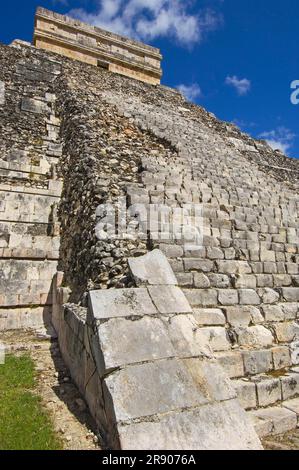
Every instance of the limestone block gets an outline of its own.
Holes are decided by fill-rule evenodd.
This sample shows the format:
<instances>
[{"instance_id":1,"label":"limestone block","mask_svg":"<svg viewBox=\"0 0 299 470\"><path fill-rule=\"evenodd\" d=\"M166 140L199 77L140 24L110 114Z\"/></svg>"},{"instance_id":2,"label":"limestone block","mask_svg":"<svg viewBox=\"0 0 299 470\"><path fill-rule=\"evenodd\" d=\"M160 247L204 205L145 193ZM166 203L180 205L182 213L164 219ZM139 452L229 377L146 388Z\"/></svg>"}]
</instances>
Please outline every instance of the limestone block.
<instances>
[{"instance_id":1,"label":"limestone block","mask_svg":"<svg viewBox=\"0 0 299 470\"><path fill-rule=\"evenodd\" d=\"M164 314L187 313L192 313L192 310L186 298L181 289L175 286L149 286L148 290L150 297L160 313Z\"/></svg>"},{"instance_id":2,"label":"limestone block","mask_svg":"<svg viewBox=\"0 0 299 470\"><path fill-rule=\"evenodd\" d=\"M230 280L228 276L223 274L219 274L211 273L207 275L210 281L211 286L217 288L223 288L223 289L231 287L230 286Z\"/></svg>"},{"instance_id":3,"label":"limestone block","mask_svg":"<svg viewBox=\"0 0 299 470\"><path fill-rule=\"evenodd\" d=\"M257 276L256 274L257 286L258 287L273 287L273 276L269 274L258 274Z\"/></svg>"},{"instance_id":4,"label":"limestone block","mask_svg":"<svg viewBox=\"0 0 299 470\"><path fill-rule=\"evenodd\" d=\"M285 315L283 311L283 309L281 305L263 305L262 308L265 318L266 321L274 321L279 322L284 320L285 319Z\"/></svg>"},{"instance_id":5,"label":"limestone block","mask_svg":"<svg viewBox=\"0 0 299 470\"><path fill-rule=\"evenodd\" d=\"M196 321L199 325L212 326L217 326L222 325L224 326L226 322L225 317L223 313L220 309L196 309L196 307L193 311L193 314Z\"/></svg>"},{"instance_id":6,"label":"limestone block","mask_svg":"<svg viewBox=\"0 0 299 470\"><path fill-rule=\"evenodd\" d=\"M184 261L185 269L188 271L211 272L213 269L213 261L204 259L190 258L185 258Z\"/></svg>"},{"instance_id":7,"label":"limestone block","mask_svg":"<svg viewBox=\"0 0 299 470\"><path fill-rule=\"evenodd\" d=\"M255 289L257 284L256 277L257 276L251 275L247 275L243 274L241 275L237 275L235 282L235 287L238 289Z\"/></svg>"},{"instance_id":8,"label":"limestone block","mask_svg":"<svg viewBox=\"0 0 299 470\"><path fill-rule=\"evenodd\" d=\"M238 291L234 289L222 289L218 291L218 300L221 305L233 305L238 304Z\"/></svg>"},{"instance_id":9,"label":"limestone block","mask_svg":"<svg viewBox=\"0 0 299 470\"><path fill-rule=\"evenodd\" d=\"M236 400L230 400L220 404L218 403L205 405L195 410L171 413L167 415L159 417L159 420L135 423L129 425L121 425L118 429L122 449L131 450L139 449L158 450L162 448L166 450L206 450L261 449L261 445L248 418Z\"/></svg>"},{"instance_id":10,"label":"limestone block","mask_svg":"<svg viewBox=\"0 0 299 470\"><path fill-rule=\"evenodd\" d=\"M264 437L271 434L273 435L282 434L286 432L296 428L297 424L297 417L295 413L285 408L279 407L272 407L270 408L251 411L250 410L249 414L253 420L256 431L260 437Z\"/></svg>"},{"instance_id":11,"label":"limestone block","mask_svg":"<svg viewBox=\"0 0 299 470\"><path fill-rule=\"evenodd\" d=\"M268 329L261 325L258 325L250 327L240 327L235 329L236 335L237 333L238 341L240 346L255 347L255 348L262 347L267 347L272 345L274 341L273 335Z\"/></svg>"},{"instance_id":12,"label":"limestone block","mask_svg":"<svg viewBox=\"0 0 299 470\"><path fill-rule=\"evenodd\" d=\"M282 392L282 396L283 400L286 400L293 397L297 395L299 395L299 374L293 373L295 374L289 374L280 377Z\"/></svg>"},{"instance_id":13,"label":"limestone block","mask_svg":"<svg viewBox=\"0 0 299 470\"><path fill-rule=\"evenodd\" d=\"M44 113L47 109L46 103L40 100L29 98L27 97L22 99L21 106L21 110L36 114L40 114Z\"/></svg>"},{"instance_id":14,"label":"limestone block","mask_svg":"<svg viewBox=\"0 0 299 470\"><path fill-rule=\"evenodd\" d=\"M297 414L297 417L299 417L299 398L295 398L295 399L288 400L283 402L283 407L288 409L288 410L292 411Z\"/></svg>"},{"instance_id":15,"label":"limestone block","mask_svg":"<svg viewBox=\"0 0 299 470\"><path fill-rule=\"evenodd\" d=\"M253 271L248 263L249 262L243 261L224 260L220 261L217 261L218 272L221 273L230 275L235 273L236 274L249 274Z\"/></svg>"},{"instance_id":16,"label":"limestone block","mask_svg":"<svg viewBox=\"0 0 299 470\"><path fill-rule=\"evenodd\" d=\"M282 399L280 380L273 378L262 377L256 384L258 400L258 405L261 407L265 407L273 404Z\"/></svg>"},{"instance_id":17,"label":"limestone block","mask_svg":"<svg viewBox=\"0 0 299 470\"><path fill-rule=\"evenodd\" d=\"M288 342L292 342L298 340L299 340L299 327L298 323L294 322L286 322L282 323L277 323L273 324L273 327L275 331L278 341L283 343Z\"/></svg>"},{"instance_id":18,"label":"limestone block","mask_svg":"<svg viewBox=\"0 0 299 470\"><path fill-rule=\"evenodd\" d=\"M217 306L218 302L217 297L217 291L213 289L183 289L183 291L192 307L213 307Z\"/></svg>"},{"instance_id":19,"label":"limestone block","mask_svg":"<svg viewBox=\"0 0 299 470\"><path fill-rule=\"evenodd\" d=\"M89 303L93 318L96 319L106 319L116 317L141 316L157 314L157 310L152 301L146 288L139 288L135 289L120 289L93 291L89 291Z\"/></svg>"},{"instance_id":20,"label":"limestone block","mask_svg":"<svg viewBox=\"0 0 299 470\"><path fill-rule=\"evenodd\" d=\"M215 356L230 378L238 378L244 376L244 368L243 359L242 355L240 351L228 351L226 352L219 352L215 353Z\"/></svg>"},{"instance_id":21,"label":"limestone block","mask_svg":"<svg viewBox=\"0 0 299 470\"><path fill-rule=\"evenodd\" d=\"M193 285L193 274L191 273L176 273L176 277L178 282L178 285L181 287L192 287Z\"/></svg>"},{"instance_id":22,"label":"limestone block","mask_svg":"<svg viewBox=\"0 0 299 470\"><path fill-rule=\"evenodd\" d=\"M233 382L234 385L237 392L238 399L241 404L246 410L249 409L256 408L257 404L256 385L254 382L251 382L247 380L241 379L243 380L238 380Z\"/></svg>"},{"instance_id":23,"label":"limestone block","mask_svg":"<svg viewBox=\"0 0 299 470\"><path fill-rule=\"evenodd\" d=\"M240 289L239 292L239 301L241 305L259 305L261 302L260 298L256 292L257 291L255 291L251 289Z\"/></svg>"},{"instance_id":24,"label":"limestone block","mask_svg":"<svg viewBox=\"0 0 299 470\"><path fill-rule=\"evenodd\" d=\"M260 350L258 351L246 351L242 352L244 362L245 374L254 375L261 373L267 372L272 369L272 354L270 350Z\"/></svg>"},{"instance_id":25,"label":"limestone block","mask_svg":"<svg viewBox=\"0 0 299 470\"><path fill-rule=\"evenodd\" d=\"M295 302L297 303L285 303L281 304L285 317L286 320L292 320L297 318L299 313L299 303Z\"/></svg>"},{"instance_id":26,"label":"limestone block","mask_svg":"<svg viewBox=\"0 0 299 470\"><path fill-rule=\"evenodd\" d=\"M287 302L299 302L299 288L285 287L286 288L282 288L282 294L284 298Z\"/></svg>"},{"instance_id":27,"label":"limestone block","mask_svg":"<svg viewBox=\"0 0 299 470\"><path fill-rule=\"evenodd\" d=\"M280 297L279 293L272 289L266 287L266 288L258 290L258 293L261 298L263 303L266 304L273 304L278 302Z\"/></svg>"},{"instance_id":28,"label":"limestone block","mask_svg":"<svg viewBox=\"0 0 299 470\"><path fill-rule=\"evenodd\" d=\"M299 364L299 341L295 341L290 344L291 357L291 361L293 365L295 365Z\"/></svg>"},{"instance_id":29,"label":"limestone block","mask_svg":"<svg viewBox=\"0 0 299 470\"><path fill-rule=\"evenodd\" d=\"M272 348L273 360L274 369L277 370L283 369L287 367L291 366L291 362L290 351L288 347L284 346L278 346L274 348Z\"/></svg>"},{"instance_id":30,"label":"limestone block","mask_svg":"<svg viewBox=\"0 0 299 470\"><path fill-rule=\"evenodd\" d=\"M231 381L222 368L215 359L196 359L193 358L189 359L184 359L183 362L187 370L189 370L191 376L195 382L199 381L204 390L205 396L212 401L221 401L236 398L236 393Z\"/></svg>"},{"instance_id":31,"label":"limestone block","mask_svg":"<svg viewBox=\"0 0 299 470\"><path fill-rule=\"evenodd\" d=\"M208 337L203 337L201 334L201 329L199 328L193 315L184 314L182 315L176 315L163 319L168 325L168 334L176 354L179 357L192 357L201 356L212 357L212 351Z\"/></svg>"},{"instance_id":32,"label":"limestone block","mask_svg":"<svg viewBox=\"0 0 299 470\"><path fill-rule=\"evenodd\" d=\"M201 383L202 377L192 377L188 368L186 367L185 362L177 359L169 359L142 364L129 366L110 375L104 379L104 383L107 388L107 401L111 395L113 402L113 413L117 422L165 413L182 408L199 406L209 402L211 400L207 396L207 392Z\"/></svg>"},{"instance_id":33,"label":"limestone block","mask_svg":"<svg viewBox=\"0 0 299 470\"><path fill-rule=\"evenodd\" d=\"M146 285L177 285L177 280L165 255L160 251L161 250L156 249L143 256L135 258L129 258L128 260L129 268L137 286Z\"/></svg>"},{"instance_id":34,"label":"limestone block","mask_svg":"<svg viewBox=\"0 0 299 470\"><path fill-rule=\"evenodd\" d=\"M198 330L198 339L204 344L208 343L213 351L226 351L231 349L231 345L227 337L225 328L221 327L205 327Z\"/></svg>"},{"instance_id":35,"label":"limestone block","mask_svg":"<svg viewBox=\"0 0 299 470\"><path fill-rule=\"evenodd\" d=\"M245 307L239 306L233 306L229 307L225 307L225 311L228 323L232 326L237 327L243 326L246 327L250 324L251 318L251 314L249 309L245 309Z\"/></svg>"},{"instance_id":36,"label":"limestone block","mask_svg":"<svg viewBox=\"0 0 299 470\"><path fill-rule=\"evenodd\" d=\"M194 286L197 288L205 289L210 287L210 281L208 277L203 273L194 273L193 277L194 281Z\"/></svg>"},{"instance_id":37,"label":"limestone block","mask_svg":"<svg viewBox=\"0 0 299 470\"><path fill-rule=\"evenodd\" d=\"M105 374L110 370L130 364L164 358L175 357L176 353L168 334L167 325L160 319L150 316L141 317L137 320L131 321L126 318L113 318L102 323L98 322L96 327L99 341L98 348L101 350L102 360L101 374Z\"/></svg>"}]
</instances>

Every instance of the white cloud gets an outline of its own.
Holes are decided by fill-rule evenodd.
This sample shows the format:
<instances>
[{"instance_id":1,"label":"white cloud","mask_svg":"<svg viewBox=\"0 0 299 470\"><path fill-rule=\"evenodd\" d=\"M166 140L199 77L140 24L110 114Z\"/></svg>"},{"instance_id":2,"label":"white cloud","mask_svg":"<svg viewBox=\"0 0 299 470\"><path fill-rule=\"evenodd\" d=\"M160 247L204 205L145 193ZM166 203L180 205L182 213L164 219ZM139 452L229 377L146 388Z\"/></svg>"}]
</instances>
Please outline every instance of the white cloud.
<instances>
[{"instance_id":1,"label":"white cloud","mask_svg":"<svg viewBox=\"0 0 299 470\"><path fill-rule=\"evenodd\" d=\"M243 96L247 94L250 90L251 86L251 81L246 78L240 79L236 76L227 76L225 82L228 85L233 86L236 90L239 96Z\"/></svg>"},{"instance_id":2,"label":"white cloud","mask_svg":"<svg viewBox=\"0 0 299 470\"><path fill-rule=\"evenodd\" d=\"M268 145L275 150L279 150L283 152L283 153L287 155L290 148L292 147L296 134L295 134L284 126L281 126L276 129L266 132L261 133L258 137L267 141Z\"/></svg>"},{"instance_id":3,"label":"white cloud","mask_svg":"<svg viewBox=\"0 0 299 470\"><path fill-rule=\"evenodd\" d=\"M190 47L193 44L201 42L205 34L217 28L222 20L221 16L210 10L201 11L196 13L191 13L189 8L193 5L194 0L96 0L98 7L96 13L88 13L82 8L70 10L69 15L88 23L117 33L141 40L151 40L160 37L165 37L177 40L182 45Z\"/></svg>"},{"instance_id":4,"label":"white cloud","mask_svg":"<svg viewBox=\"0 0 299 470\"><path fill-rule=\"evenodd\" d=\"M181 84L176 87L185 97L188 101L194 101L194 100L202 95L201 89L198 84L194 83L195 84L187 85Z\"/></svg>"}]
</instances>

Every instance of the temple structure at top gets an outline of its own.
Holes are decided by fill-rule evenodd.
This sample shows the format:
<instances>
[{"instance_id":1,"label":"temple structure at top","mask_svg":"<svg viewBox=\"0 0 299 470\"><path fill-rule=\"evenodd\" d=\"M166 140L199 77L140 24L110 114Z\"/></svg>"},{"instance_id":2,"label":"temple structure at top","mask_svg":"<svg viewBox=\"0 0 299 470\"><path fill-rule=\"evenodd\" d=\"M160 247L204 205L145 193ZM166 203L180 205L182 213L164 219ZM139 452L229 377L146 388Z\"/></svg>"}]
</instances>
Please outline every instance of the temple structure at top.
<instances>
[{"instance_id":1,"label":"temple structure at top","mask_svg":"<svg viewBox=\"0 0 299 470\"><path fill-rule=\"evenodd\" d=\"M149 83L154 85L159 84L162 76L161 63L162 57L159 49L153 47L134 40L132 40L71 18L40 7L36 11L34 35L34 44L36 47L60 54L70 58L103 68L113 72L117 73Z\"/></svg>"}]
</instances>

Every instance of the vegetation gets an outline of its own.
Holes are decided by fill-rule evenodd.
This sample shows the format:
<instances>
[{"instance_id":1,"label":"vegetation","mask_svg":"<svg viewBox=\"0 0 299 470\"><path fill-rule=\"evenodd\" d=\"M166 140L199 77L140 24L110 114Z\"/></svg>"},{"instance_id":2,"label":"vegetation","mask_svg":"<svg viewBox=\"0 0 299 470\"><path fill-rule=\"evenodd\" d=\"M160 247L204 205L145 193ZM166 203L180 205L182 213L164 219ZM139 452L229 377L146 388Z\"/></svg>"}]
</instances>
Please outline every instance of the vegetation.
<instances>
[{"instance_id":1,"label":"vegetation","mask_svg":"<svg viewBox=\"0 0 299 470\"><path fill-rule=\"evenodd\" d=\"M0 450L58 450L62 448L61 441L55 433L50 419L46 411L43 409L40 398L35 394L34 390L36 383L36 377L33 360L27 355L23 355L19 357L8 355L5 360L5 364L0 365Z\"/></svg>"}]
</instances>

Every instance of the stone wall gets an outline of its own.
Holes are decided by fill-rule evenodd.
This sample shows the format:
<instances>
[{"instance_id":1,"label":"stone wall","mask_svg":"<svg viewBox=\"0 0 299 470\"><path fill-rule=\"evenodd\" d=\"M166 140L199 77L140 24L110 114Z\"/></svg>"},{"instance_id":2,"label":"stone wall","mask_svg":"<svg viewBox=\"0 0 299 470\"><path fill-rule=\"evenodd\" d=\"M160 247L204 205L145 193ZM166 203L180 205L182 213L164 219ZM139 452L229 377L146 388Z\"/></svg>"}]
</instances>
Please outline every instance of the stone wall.
<instances>
[{"instance_id":1,"label":"stone wall","mask_svg":"<svg viewBox=\"0 0 299 470\"><path fill-rule=\"evenodd\" d=\"M60 63L39 53L34 48L19 45L17 41L14 47L9 48L0 45L0 78L4 92L0 110L0 300L0 329L39 326L50 322L51 292L52 278L56 271L59 254L59 230L55 221L55 207L59 201L62 183L56 179L55 167L61 152L61 146L58 136L59 123L54 112L55 96L52 85L60 72Z\"/></svg>"}]
</instances>

